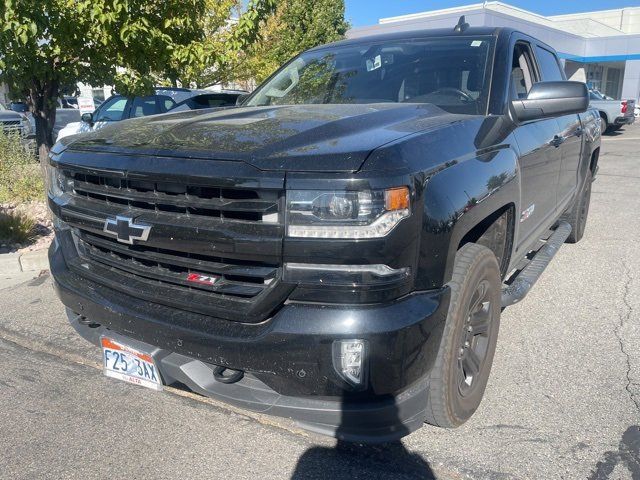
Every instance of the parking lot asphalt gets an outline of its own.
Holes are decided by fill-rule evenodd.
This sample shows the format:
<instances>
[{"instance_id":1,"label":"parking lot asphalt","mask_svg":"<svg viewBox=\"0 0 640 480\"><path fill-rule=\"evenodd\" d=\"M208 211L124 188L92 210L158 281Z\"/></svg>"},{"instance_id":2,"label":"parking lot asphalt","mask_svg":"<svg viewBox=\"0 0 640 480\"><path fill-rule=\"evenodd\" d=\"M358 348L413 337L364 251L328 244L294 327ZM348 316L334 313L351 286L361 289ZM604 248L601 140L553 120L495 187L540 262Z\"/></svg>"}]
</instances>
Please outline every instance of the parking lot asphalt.
<instances>
[{"instance_id":1,"label":"parking lot asphalt","mask_svg":"<svg viewBox=\"0 0 640 480\"><path fill-rule=\"evenodd\" d=\"M0 478L15 479L52 478L132 478L291 479L470 478L493 479L640 479L640 238L640 126L635 125L603 139L600 171L593 187L591 210L585 237L578 245L565 245L526 299L504 311L493 369L484 401L474 417L457 430L443 430L427 426L394 444L374 446L349 445L302 431L288 421L238 410L188 392L169 388L160 393L105 378L99 367L99 350L78 337L69 325L46 274L0 290Z\"/></svg>"}]
</instances>

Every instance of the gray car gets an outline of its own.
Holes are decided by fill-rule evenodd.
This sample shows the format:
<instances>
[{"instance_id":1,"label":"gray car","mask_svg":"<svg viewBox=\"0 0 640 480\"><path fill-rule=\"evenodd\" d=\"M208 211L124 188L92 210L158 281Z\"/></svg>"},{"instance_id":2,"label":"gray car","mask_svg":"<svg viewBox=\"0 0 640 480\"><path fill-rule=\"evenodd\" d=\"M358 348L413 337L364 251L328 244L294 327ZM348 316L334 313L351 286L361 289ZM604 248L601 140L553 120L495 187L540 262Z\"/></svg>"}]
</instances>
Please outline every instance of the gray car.
<instances>
[{"instance_id":1,"label":"gray car","mask_svg":"<svg viewBox=\"0 0 640 480\"><path fill-rule=\"evenodd\" d=\"M35 152L35 134L27 116L25 114L16 112L12 110L7 109L4 105L0 103L0 127L5 134L17 133L21 136L23 144L30 150Z\"/></svg>"}]
</instances>

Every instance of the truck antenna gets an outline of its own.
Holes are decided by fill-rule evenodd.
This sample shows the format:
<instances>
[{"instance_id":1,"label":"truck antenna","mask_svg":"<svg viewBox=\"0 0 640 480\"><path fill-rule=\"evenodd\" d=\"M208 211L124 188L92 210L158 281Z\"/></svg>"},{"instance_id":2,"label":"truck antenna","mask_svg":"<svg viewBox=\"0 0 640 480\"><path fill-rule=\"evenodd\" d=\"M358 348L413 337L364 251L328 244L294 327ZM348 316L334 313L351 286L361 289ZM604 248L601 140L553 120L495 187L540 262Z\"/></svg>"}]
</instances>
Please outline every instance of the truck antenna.
<instances>
[{"instance_id":1,"label":"truck antenna","mask_svg":"<svg viewBox=\"0 0 640 480\"><path fill-rule=\"evenodd\" d=\"M463 14L459 19L457 24L454 28L455 33L456 32L464 32L470 25L465 21L465 17Z\"/></svg>"}]
</instances>

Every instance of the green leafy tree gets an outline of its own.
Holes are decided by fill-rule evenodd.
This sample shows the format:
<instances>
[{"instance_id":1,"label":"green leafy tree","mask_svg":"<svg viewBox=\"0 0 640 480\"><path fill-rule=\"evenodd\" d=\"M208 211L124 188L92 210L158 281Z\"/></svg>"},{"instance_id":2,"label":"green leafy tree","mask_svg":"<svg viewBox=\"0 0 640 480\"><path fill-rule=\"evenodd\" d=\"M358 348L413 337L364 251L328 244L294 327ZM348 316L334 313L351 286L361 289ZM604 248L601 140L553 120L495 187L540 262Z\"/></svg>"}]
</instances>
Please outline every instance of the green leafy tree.
<instances>
[{"instance_id":1,"label":"green leafy tree","mask_svg":"<svg viewBox=\"0 0 640 480\"><path fill-rule=\"evenodd\" d=\"M35 119L40 158L44 161L53 142L52 133L55 120L55 107L62 88L80 81L91 84L113 84L118 92L127 95L150 93L154 85L188 80L205 65L223 71L239 50L245 49L257 38L261 21L276 7L276 0L252 0L236 22L228 23L229 16L237 10L240 2L233 0L1 0L0 5L0 80L8 84L12 92L19 92L28 99Z\"/></svg>"},{"instance_id":2,"label":"green leafy tree","mask_svg":"<svg viewBox=\"0 0 640 480\"><path fill-rule=\"evenodd\" d=\"M270 16L262 25L260 33L260 39L247 50L246 55L240 57L240 63L236 68L235 72L238 77L246 79L253 79L260 83L284 63L299 53L310 48L323 44L343 39L350 25L344 18L344 0L283 0L279 3L274 15Z\"/></svg>"}]
</instances>

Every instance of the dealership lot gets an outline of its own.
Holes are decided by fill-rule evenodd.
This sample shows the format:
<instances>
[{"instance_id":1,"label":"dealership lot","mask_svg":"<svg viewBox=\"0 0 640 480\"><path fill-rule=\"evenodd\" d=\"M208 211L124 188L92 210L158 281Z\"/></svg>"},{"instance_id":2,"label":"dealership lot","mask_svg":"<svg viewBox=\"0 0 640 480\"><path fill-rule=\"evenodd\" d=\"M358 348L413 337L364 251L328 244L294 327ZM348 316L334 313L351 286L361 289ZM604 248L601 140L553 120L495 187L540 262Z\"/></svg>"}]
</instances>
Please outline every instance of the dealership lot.
<instances>
[{"instance_id":1,"label":"dealership lot","mask_svg":"<svg viewBox=\"0 0 640 480\"><path fill-rule=\"evenodd\" d=\"M634 125L603 139L599 176L593 187L591 214L583 242L564 246L525 301L504 311L498 347L485 400L477 414L464 426L454 431L425 427L397 444L370 447L338 444L334 440L303 432L288 421L237 410L184 391L171 389L158 393L105 378L100 371L98 350L80 339L68 325L47 274L0 291L0 450L3 454L0 472L1 478L143 478L172 476L234 479L327 478L578 478L613 479L640 478L640 293L640 214L640 126Z\"/></svg>"}]
</instances>

